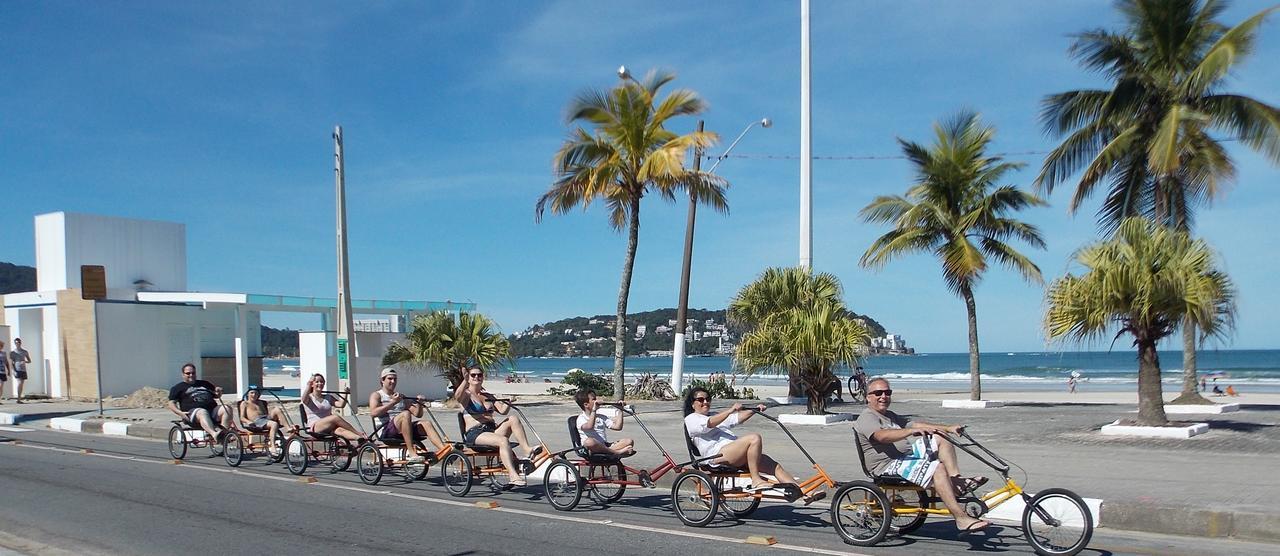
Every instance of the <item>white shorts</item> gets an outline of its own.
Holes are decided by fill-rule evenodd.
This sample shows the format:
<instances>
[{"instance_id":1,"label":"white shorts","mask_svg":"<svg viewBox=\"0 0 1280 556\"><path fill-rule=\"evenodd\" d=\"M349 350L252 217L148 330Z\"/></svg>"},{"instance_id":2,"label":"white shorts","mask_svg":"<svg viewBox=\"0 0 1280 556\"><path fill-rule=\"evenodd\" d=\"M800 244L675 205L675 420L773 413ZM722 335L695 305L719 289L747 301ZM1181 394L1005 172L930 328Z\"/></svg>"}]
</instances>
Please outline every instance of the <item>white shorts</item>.
<instances>
[{"instance_id":1,"label":"white shorts","mask_svg":"<svg viewBox=\"0 0 1280 556\"><path fill-rule=\"evenodd\" d=\"M203 408L196 408L189 411L187 415L188 421L193 425L199 427L200 425L198 418L198 413L207 411ZM215 425L219 425L222 408L220 405L215 407L210 416Z\"/></svg>"},{"instance_id":2,"label":"white shorts","mask_svg":"<svg viewBox=\"0 0 1280 556\"><path fill-rule=\"evenodd\" d=\"M940 463L936 456L937 452L937 440L931 436L917 437L912 443L912 454L902 458L892 460L881 474L901 477L915 484L926 488L930 485L932 477Z\"/></svg>"}]
</instances>

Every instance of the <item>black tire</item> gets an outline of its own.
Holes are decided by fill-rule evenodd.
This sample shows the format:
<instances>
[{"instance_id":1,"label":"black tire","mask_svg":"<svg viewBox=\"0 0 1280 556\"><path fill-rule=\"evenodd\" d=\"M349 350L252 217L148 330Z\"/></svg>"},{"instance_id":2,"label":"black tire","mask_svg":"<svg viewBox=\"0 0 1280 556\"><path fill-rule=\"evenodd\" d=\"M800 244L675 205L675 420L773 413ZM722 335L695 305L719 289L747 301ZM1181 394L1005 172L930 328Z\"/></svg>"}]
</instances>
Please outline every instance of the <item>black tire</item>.
<instances>
[{"instance_id":1,"label":"black tire","mask_svg":"<svg viewBox=\"0 0 1280 556\"><path fill-rule=\"evenodd\" d=\"M419 481L423 479L427 476L429 469L428 459L421 462L412 463L406 462L403 467L404 475L410 480L415 481ZM425 455L426 453L424 449L420 447L420 455Z\"/></svg>"},{"instance_id":2,"label":"black tire","mask_svg":"<svg viewBox=\"0 0 1280 556\"><path fill-rule=\"evenodd\" d=\"M455 452L449 454L444 460L441 466L442 479L446 488L451 495L458 497L466 496L471 489L472 471L472 466L468 457L460 453Z\"/></svg>"},{"instance_id":3,"label":"black tire","mask_svg":"<svg viewBox=\"0 0 1280 556\"><path fill-rule=\"evenodd\" d=\"M625 493L626 485L618 484L602 483L604 484L589 484L591 497L599 503L606 505L616 503ZM590 480L625 481L627 476L624 468L621 463L605 465L592 465L589 469L588 476Z\"/></svg>"},{"instance_id":4,"label":"black tire","mask_svg":"<svg viewBox=\"0 0 1280 556\"><path fill-rule=\"evenodd\" d=\"M697 527L703 527L711 523L714 519L718 510L720 499L719 493L708 476L700 471L689 470L682 473L675 479L672 489L672 507L680 521L690 526Z\"/></svg>"},{"instance_id":5,"label":"black tire","mask_svg":"<svg viewBox=\"0 0 1280 556\"><path fill-rule=\"evenodd\" d=\"M735 495L726 497L725 492L738 486L738 479L727 477L716 477L716 488L721 494L721 509L731 517L737 519L746 518L756 511L762 501L761 497L753 495L745 496Z\"/></svg>"},{"instance_id":6,"label":"black tire","mask_svg":"<svg viewBox=\"0 0 1280 556\"><path fill-rule=\"evenodd\" d=\"M855 403L866 403L866 394L865 390L858 380L856 375L852 375L847 381L847 385L850 396L850 400Z\"/></svg>"},{"instance_id":7,"label":"black tire","mask_svg":"<svg viewBox=\"0 0 1280 556\"><path fill-rule=\"evenodd\" d=\"M284 459L285 455L284 448L286 441L283 431L277 428L274 435L270 435L267 440L267 445L266 449L268 454L270 463L279 463Z\"/></svg>"},{"instance_id":8,"label":"black tire","mask_svg":"<svg viewBox=\"0 0 1280 556\"><path fill-rule=\"evenodd\" d=\"M509 488L510 478L508 474L503 470L488 475L488 484L492 492L497 493L501 493ZM498 456L487 456L482 467L489 468L504 468ZM516 461L516 466L519 471L524 471L521 459Z\"/></svg>"},{"instance_id":9,"label":"black tire","mask_svg":"<svg viewBox=\"0 0 1280 556\"><path fill-rule=\"evenodd\" d=\"M891 523L889 515L892 511L886 496L880 488L870 482L857 481L844 484L834 493L830 513L830 519L837 533L845 543L858 546L872 546L880 542L888 533Z\"/></svg>"},{"instance_id":10,"label":"black tire","mask_svg":"<svg viewBox=\"0 0 1280 556\"><path fill-rule=\"evenodd\" d=\"M168 448L171 455L174 459L180 460L185 457L187 450L187 446L185 433L182 427L175 425L169 430L168 439Z\"/></svg>"},{"instance_id":11,"label":"black tire","mask_svg":"<svg viewBox=\"0 0 1280 556\"><path fill-rule=\"evenodd\" d=\"M556 459L547 469L544 479L544 492L547 500L553 508L562 511L571 511L579 504L583 491L583 486L581 478L576 466L563 459Z\"/></svg>"},{"instance_id":12,"label":"black tire","mask_svg":"<svg viewBox=\"0 0 1280 556\"><path fill-rule=\"evenodd\" d=\"M208 440L208 446L213 457L222 457L223 455L222 442L215 438ZM219 434L224 437L227 435L234 434L233 432L220 430Z\"/></svg>"},{"instance_id":13,"label":"black tire","mask_svg":"<svg viewBox=\"0 0 1280 556\"><path fill-rule=\"evenodd\" d=\"M356 455L356 451L347 439L340 437L335 437L332 441L326 442L326 446L330 454L330 473L336 473L345 471L350 467L352 460Z\"/></svg>"},{"instance_id":14,"label":"black tire","mask_svg":"<svg viewBox=\"0 0 1280 556\"><path fill-rule=\"evenodd\" d=\"M227 464L232 467L238 467L242 462L244 458L244 442L240 435L235 433L228 433L224 435L222 443L222 450L224 458Z\"/></svg>"},{"instance_id":15,"label":"black tire","mask_svg":"<svg viewBox=\"0 0 1280 556\"><path fill-rule=\"evenodd\" d=\"M373 443L368 443L361 448L356 458L357 472L362 482L369 485L374 485L378 484L382 477L384 472L383 459L381 453Z\"/></svg>"},{"instance_id":16,"label":"black tire","mask_svg":"<svg viewBox=\"0 0 1280 556\"><path fill-rule=\"evenodd\" d=\"M896 509L919 508L923 510L926 506L923 491L915 489L890 489L884 491L886 498L889 502L891 507ZM890 524L889 534L901 536L910 534L921 527L929 515L923 511L915 513L898 513L896 510Z\"/></svg>"},{"instance_id":17,"label":"black tire","mask_svg":"<svg viewBox=\"0 0 1280 556\"><path fill-rule=\"evenodd\" d=\"M284 452L283 457L287 468L291 474L300 476L305 472L309 464L310 455L306 443L301 437L293 436L287 440L284 446Z\"/></svg>"},{"instance_id":18,"label":"black tire","mask_svg":"<svg viewBox=\"0 0 1280 556\"><path fill-rule=\"evenodd\" d=\"M1093 524L1091 512L1083 499L1070 490L1054 488L1038 492L1027 504L1022 516L1022 525L1025 537L1037 554L1049 556L1072 556L1078 553L1088 545L1093 531Z\"/></svg>"}]
</instances>

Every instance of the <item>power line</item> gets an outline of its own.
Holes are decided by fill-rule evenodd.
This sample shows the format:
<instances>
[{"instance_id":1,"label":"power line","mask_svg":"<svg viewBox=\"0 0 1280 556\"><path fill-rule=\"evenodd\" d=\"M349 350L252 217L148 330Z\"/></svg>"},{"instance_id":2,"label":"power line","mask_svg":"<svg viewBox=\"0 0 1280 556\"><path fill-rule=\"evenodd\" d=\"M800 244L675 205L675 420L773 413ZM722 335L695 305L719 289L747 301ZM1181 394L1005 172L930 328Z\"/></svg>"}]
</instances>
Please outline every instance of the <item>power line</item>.
<instances>
[{"instance_id":1,"label":"power line","mask_svg":"<svg viewBox=\"0 0 1280 556\"><path fill-rule=\"evenodd\" d=\"M800 160L799 155L785 155L744 153L742 154L716 155L703 155L706 160L716 160L724 158L759 159L770 160ZM908 158L903 155L845 155L841 156L812 156L814 160L853 161L860 160L904 160ZM994 153L990 156L1031 156L1048 154L1053 151L1014 151L1010 152Z\"/></svg>"}]
</instances>

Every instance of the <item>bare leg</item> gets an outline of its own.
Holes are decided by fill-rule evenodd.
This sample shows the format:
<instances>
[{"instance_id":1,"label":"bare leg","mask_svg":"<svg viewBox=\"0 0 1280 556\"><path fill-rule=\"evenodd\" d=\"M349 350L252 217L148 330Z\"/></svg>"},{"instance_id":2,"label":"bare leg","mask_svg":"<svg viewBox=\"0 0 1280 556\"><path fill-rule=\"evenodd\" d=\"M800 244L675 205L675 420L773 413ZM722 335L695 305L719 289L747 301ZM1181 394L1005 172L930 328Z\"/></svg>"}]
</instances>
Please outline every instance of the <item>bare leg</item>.
<instances>
[{"instance_id":1,"label":"bare leg","mask_svg":"<svg viewBox=\"0 0 1280 556\"><path fill-rule=\"evenodd\" d=\"M530 445L527 438L523 427L518 418L512 417L506 419L499 425L495 431L498 434L508 437L513 437L526 452L526 458L530 457L535 446Z\"/></svg>"},{"instance_id":2,"label":"bare leg","mask_svg":"<svg viewBox=\"0 0 1280 556\"><path fill-rule=\"evenodd\" d=\"M967 515L957 500L957 490L952 480L944 480L958 473L958 469L955 465L954 451L952 449L950 462L944 457L940 457L938 469L935 473L934 479L932 483L939 498L955 519L957 527L963 530L980 521ZM943 445L950 445L944 440L938 442L940 456L943 452ZM941 481L937 475L937 471L945 473Z\"/></svg>"},{"instance_id":3,"label":"bare leg","mask_svg":"<svg viewBox=\"0 0 1280 556\"><path fill-rule=\"evenodd\" d=\"M313 430L320 433L330 434L334 434L352 442L358 442L363 440L363 436L355 430L352 426L339 416L331 415L315 422Z\"/></svg>"},{"instance_id":4,"label":"bare leg","mask_svg":"<svg viewBox=\"0 0 1280 556\"><path fill-rule=\"evenodd\" d=\"M416 424L419 430L423 432L427 438L429 438L437 451L443 449L446 444L436 431L434 427L424 421Z\"/></svg>"},{"instance_id":5,"label":"bare leg","mask_svg":"<svg viewBox=\"0 0 1280 556\"><path fill-rule=\"evenodd\" d=\"M767 455L762 454L761 459L760 467L763 472L772 475L777 479L779 483L786 484L793 484L797 483L796 478L785 470L780 464Z\"/></svg>"},{"instance_id":6,"label":"bare leg","mask_svg":"<svg viewBox=\"0 0 1280 556\"><path fill-rule=\"evenodd\" d=\"M515 467L515 457L506 436L500 434L495 432L483 432L476 439L475 444L480 445L496 447L498 449L501 462L506 469L512 482L518 482L523 480Z\"/></svg>"},{"instance_id":7,"label":"bare leg","mask_svg":"<svg viewBox=\"0 0 1280 556\"><path fill-rule=\"evenodd\" d=\"M759 463L762 442L760 436L754 432L741 437L722 448L718 461L730 465L741 467L745 465L751 478L753 485L770 484L759 473Z\"/></svg>"},{"instance_id":8,"label":"bare leg","mask_svg":"<svg viewBox=\"0 0 1280 556\"><path fill-rule=\"evenodd\" d=\"M407 455L411 458L418 457L419 455L414 444L413 433L415 428L412 422L412 415L406 411L397 415L394 420L397 428L401 431L401 435L404 441Z\"/></svg>"},{"instance_id":9,"label":"bare leg","mask_svg":"<svg viewBox=\"0 0 1280 556\"><path fill-rule=\"evenodd\" d=\"M217 438L217 434L214 427L213 422L208 412L204 410L199 410L195 412L196 424L199 426L208 434L210 441Z\"/></svg>"}]
</instances>

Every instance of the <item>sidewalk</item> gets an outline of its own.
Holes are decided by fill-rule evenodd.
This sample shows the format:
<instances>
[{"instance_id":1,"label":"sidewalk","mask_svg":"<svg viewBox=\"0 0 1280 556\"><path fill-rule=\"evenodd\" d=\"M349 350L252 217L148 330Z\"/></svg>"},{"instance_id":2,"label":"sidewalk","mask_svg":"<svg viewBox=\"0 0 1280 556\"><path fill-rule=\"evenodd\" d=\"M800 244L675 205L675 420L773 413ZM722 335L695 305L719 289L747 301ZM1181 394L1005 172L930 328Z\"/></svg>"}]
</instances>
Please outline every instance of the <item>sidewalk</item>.
<instances>
[{"instance_id":1,"label":"sidewalk","mask_svg":"<svg viewBox=\"0 0 1280 556\"><path fill-rule=\"evenodd\" d=\"M1010 475L1032 491L1053 487L1069 488L1086 498L1102 499L1099 526L1156 533L1237 538L1280 542L1280 476L1260 471L1272 469L1280 450L1280 406L1246 405L1241 412L1194 419L1210 423L1211 433L1181 441L1102 437L1097 428L1136 409L1133 405L1030 403L985 410L943 409L935 400L900 400L892 408L900 414L938 422L966 424L975 437L1004 458L1025 468L1025 475L1015 466ZM164 440L174 415L163 409L106 409L106 419L98 419L96 404L57 402L0 406L0 412L21 412L18 421L32 426ZM794 435L833 478L846 481L863 478L850 436L849 423L826 426L790 427ZM680 433L679 402L634 402L646 425L679 462L688 458ZM555 450L567 444L565 418L578 412L570 401L527 401L524 410L536 431ZM807 475L811 465L769 421L756 418L741 427L763 433L767 451L797 475ZM656 449L640 428L629 422L623 431L610 436L634 438L641 453L634 463L644 467L656 463ZM451 410L436 409L436 416L448 437L459 436ZM995 474L964 456L961 465L966 474ZM858 412L862 407L850 404L831 407L832 411ZM804 409L780 407L770 413L800 412ZM371 427L367 414L360 417L366 431Z\"/></svg>"}]
</instances>

